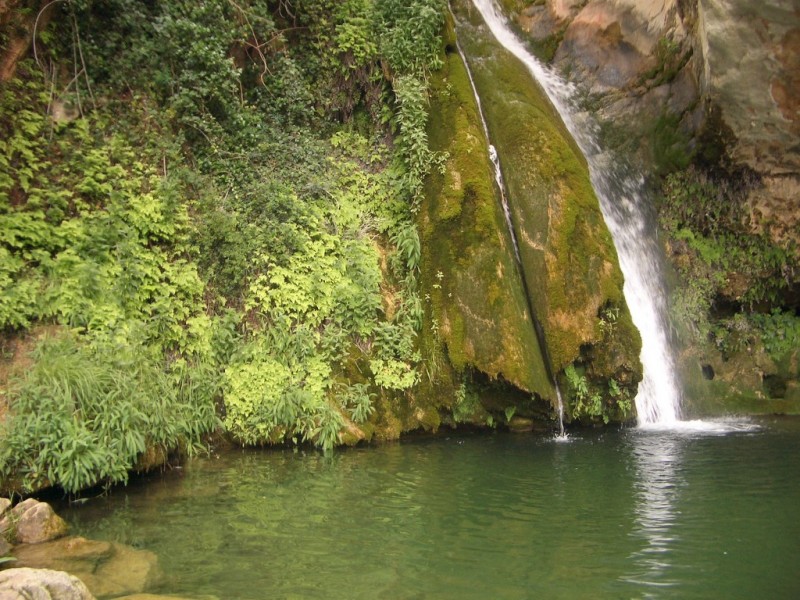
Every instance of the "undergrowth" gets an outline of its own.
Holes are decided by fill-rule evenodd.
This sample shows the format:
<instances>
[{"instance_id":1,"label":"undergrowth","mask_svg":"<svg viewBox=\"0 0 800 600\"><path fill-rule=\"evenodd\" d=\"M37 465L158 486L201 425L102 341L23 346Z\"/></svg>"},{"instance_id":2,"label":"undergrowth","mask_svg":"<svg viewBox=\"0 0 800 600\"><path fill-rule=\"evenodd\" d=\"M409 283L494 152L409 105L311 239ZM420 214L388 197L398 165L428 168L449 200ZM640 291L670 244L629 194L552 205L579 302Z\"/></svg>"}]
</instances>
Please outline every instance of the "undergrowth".
<instances>
[{"instance_id":1,"label":"undergrowth","mask_svg":"<svg viewBox=\"0 0 800 600\"><path fill-rule=\"evenodd\" d=\"M28 485L57 484L71 491L99 482L121 481L146 449L197 451L206 435L220 425L242 444L308 441L327 449L339 443L343 427L371 418L375 394L405 391L418 383L421 358L415 339L423 317L417 284L420 246L413 220L426 173L442 162L427 146L427 77L439 66L444 4L439 0L316 0L276 4L264 0L142 3L131 0L74 0L54 6L53 24L38 36L37 62L26 60L0 94L0 327L6 335L21 335L41 325L54 325L57 337L39 342L30 372L20 374L7 392L12 410L0 446L0 474ZM352 382L345 375L354 365L363 378Z\"/></svg>"},{"instance_id":2,"label":"undergrowth","mask_svg":"<svg viewBox=\"0 0 800 600\"><path fill-rule=\"evenodd\" d=\"M666 176L663 186L663 199L659 209L661 225L669 237L672 254L680 279L671 301L673 316L684 342L702 345L711 344L725 360L741 352L751 352L758 340L775 361L782 361L796 348L800 323L792 298L800 283L800 265L797 249L788 243L778 243L770 237L769 222L753 223L747 204L748 194L759 182L742 176L715 177L694 167Z\"/></svg>"}]
</instances>

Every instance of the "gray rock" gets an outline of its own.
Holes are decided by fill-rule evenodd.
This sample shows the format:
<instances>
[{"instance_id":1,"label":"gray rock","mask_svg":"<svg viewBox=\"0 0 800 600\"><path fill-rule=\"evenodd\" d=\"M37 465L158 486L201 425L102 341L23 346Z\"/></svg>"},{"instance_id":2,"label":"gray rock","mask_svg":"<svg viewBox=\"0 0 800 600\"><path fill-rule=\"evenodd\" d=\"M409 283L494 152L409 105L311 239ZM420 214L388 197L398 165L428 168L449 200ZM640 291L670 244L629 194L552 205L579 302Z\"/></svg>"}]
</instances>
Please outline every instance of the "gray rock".
<instances>
[{"instance_id":1,"label":"gray rock","mask_svg":"<svg viewBox=\"0 0 800 600\"><path fill-rule=\"evenodd\" d=\"M14 568L0 572L0 600L95 600L95 598L80 579L64 572L42 569L20 568Z\"/></svg>"}]
</instances>

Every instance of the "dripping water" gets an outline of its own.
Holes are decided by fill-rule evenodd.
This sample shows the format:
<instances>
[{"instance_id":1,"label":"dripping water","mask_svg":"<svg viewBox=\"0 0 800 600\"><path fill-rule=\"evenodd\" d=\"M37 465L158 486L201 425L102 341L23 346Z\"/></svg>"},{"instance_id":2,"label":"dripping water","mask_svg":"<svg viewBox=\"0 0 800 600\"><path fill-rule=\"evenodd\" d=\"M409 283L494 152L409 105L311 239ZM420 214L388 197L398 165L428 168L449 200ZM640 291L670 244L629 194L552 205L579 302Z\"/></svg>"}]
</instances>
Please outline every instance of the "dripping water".
<instances>
[{"instance_id":1,"label":"dripping water","mask_svg":"<svg viewBox=\"0 0 800 600\"><path fill-rule=\"evenodd\" d=\"M518 243L507 198L506 189L502 174L498 152L492 144L479 95L466 57L460 45L456 39L456 47L466 70L478 111L487 143L489 156L494 168L496 185L498 189L508 231L513 245L518 272L521 279L521 283L546 371L547 376L556 393L559 432L557 439L563 440L567 438L564 426L564 408L562 396L556 379L553 372L543 328L536 314L534 306L528 290L527 282L521 259Z\"/></svg>"},{"instance_id":2,"label":"dripping water","mask_svg":"<svg viewBox=\"0 0 800 600\"><path fill-rule=\"evenodd\" d=\"M669 329L658 245L652 219L647 207L643 178L626 172L598 143L598 126L592 117L578 109L575 104L575 88L539 62L523 45L512 31L492 0L472 0L495 38L524 64L547 95L587 160L592 184L598 197L603 215L614 241L625 280L624 293L632 318L642 337L641 360L644 372L635 401L640 426L670 426L680 421L680 394L674 359L668 336Z\"/></svg>"}]
</instances>

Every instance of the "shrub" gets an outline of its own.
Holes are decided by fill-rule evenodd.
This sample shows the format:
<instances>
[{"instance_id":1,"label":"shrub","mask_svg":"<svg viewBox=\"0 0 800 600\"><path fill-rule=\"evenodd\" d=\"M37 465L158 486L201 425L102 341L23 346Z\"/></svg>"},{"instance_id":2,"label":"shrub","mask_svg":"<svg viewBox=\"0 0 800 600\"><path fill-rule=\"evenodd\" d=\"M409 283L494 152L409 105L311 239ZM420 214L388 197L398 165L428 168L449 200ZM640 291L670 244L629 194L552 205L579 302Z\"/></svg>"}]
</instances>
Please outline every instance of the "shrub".
<instances>
[{"instance_id":1,"label":"shrub","mask_svg":"<svg viewBox=\"0 0 800 600\"><path fill-rule=\"evenodd\" d=\"M109 340L92 347L82 343L72 334L41 341L33 354L34 366L11 390L11 418L6 422L0 447L0 473L4 478L17 477L28 490L46 484L59 485L70 493L100 483L126 481L139 456L151 447L193 453L202 447L202 437L218 425L214 404L218 381L213 370L201 364L166 370L159 366L160 358L156 352L148 352L139 344L114 343Z\"/></svg>"}]
</instances>

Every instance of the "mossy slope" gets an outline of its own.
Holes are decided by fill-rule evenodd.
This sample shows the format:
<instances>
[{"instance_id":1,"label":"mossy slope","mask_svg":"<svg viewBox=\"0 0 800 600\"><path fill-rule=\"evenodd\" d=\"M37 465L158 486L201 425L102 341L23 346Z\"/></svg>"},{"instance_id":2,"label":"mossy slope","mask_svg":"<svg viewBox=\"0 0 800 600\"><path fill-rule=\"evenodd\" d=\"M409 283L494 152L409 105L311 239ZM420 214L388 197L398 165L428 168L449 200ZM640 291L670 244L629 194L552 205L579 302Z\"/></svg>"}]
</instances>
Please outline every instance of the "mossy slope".
<instances>
[{"instance_id":1,"label":"mossy slope","mask_svg":"<svg viewBox=\"0 0 800 600\"><path fill-rule=\"evenodd\" d=\"M464 45L482 101L492 141L499 151L529 293L543 328L554 373L577 361L585 363L591 376L597 378L614 377L629 385L635 385L642 376L638 356L641 345L639 334L631 322L623 294L623 278L613 243L591 186L585 161L546 97L521 63L497 43L474 12L470 13L456 2L458 34ZM617 315L611 333L604 327L599 316L611 306Z\"/></svg>"},{"instance_id":2,"label":"mossy slope","mask_svg":"<svg viewBox=\"0 0 800 600\"><path fill-rule=\"evenodd\" d=\"M500 203L496 195L492 166L487 155L487 144L466 70L458 54L450 47L443 69L432 77L429 140L433 150L448 152L444 169L429 176L419 218L422 241L422 287L429 292L431 320L425 336L434 337L444 345L451 365L458 371L473 367L493 379L502 378L519 388L549 399L554 396L529 316L524 291Z\"/></svg>"}]
</instances>

